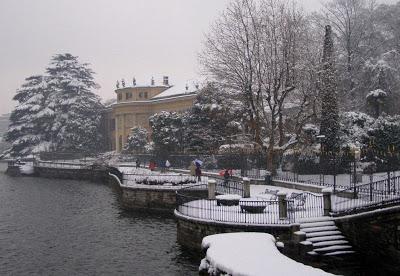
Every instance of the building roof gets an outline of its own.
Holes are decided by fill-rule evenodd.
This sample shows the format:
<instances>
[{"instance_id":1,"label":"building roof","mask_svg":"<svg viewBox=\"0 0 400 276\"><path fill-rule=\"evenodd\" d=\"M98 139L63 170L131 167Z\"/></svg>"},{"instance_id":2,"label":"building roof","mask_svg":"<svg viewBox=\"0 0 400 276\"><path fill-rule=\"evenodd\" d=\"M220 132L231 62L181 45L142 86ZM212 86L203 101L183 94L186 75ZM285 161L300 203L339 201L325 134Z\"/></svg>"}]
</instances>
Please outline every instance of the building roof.
<instances>
[{"instance_id":1,"label":"building roof","mask_svg":"<svg viewBox=\"0 0 400 276\"><path fill-rule=\"evenodd\" d=\"M199 85L195 82L194 81L190 81L185 84L178 85L174 85L169 88L168 89L153 97L152 99L156 99L169 97L173 97L181 95L196 93L199 89Z\"/></svg>"}]
</instances>

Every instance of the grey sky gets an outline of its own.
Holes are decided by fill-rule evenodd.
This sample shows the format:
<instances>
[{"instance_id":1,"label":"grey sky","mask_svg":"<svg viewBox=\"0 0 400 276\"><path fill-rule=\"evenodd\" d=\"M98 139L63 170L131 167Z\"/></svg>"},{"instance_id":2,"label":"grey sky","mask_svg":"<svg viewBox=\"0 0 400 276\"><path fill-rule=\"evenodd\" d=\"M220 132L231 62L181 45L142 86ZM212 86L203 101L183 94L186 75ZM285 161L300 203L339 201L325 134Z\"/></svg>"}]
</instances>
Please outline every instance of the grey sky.
<instances>
[{"instance_id":1,"label":"grey sky","mask_svg":"<svg viewBox=\"0 0 400 276\"><path fill-rule=\"evenodd\" d=\"M160 79L164 75L170 76L171 83L181 83L196 76L198 71L197 54L201 48L203 36L212 22L226 6L229 0L0 0L0 91L1 95L0 114L11 111L15 103L11 100L17 88L22 84L25 77L43 73L52 55L67 52L79 56L81 61L89 62L96 73L96 81L102 86L97 93L104 99L114 98L115 80L123 78L129 83L134 75L139 83L150 82L151 75ZM308 10L317 8L319 0L302 0Z\"/></svg>"}]
</instances>

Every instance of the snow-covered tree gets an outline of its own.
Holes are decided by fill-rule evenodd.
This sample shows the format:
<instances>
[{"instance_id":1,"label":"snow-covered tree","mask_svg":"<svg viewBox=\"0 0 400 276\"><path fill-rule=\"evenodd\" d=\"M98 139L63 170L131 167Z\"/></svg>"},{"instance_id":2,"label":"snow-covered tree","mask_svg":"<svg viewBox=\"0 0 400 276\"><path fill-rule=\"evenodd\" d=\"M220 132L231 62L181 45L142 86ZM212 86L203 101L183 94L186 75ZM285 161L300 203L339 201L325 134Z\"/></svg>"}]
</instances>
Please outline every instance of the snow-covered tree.
<instances>
[{"instance_id":1,"label":"snow-covered tree","mask_svg":"<svg viewBox=\"0 0 400 276\"><path fill-rule=\"evenodd\" d=\"M10 124L6 136L6 141L13 143L9 153L14 156L22 155L26 155L46 149L49 145L49 138L48 134L50 129L50 124L54 116L54 111L45 105L48 99L49 91L47 85L46 78L41 75L35 75L25 79L25 82L17 92L13 99L18 102L16 107L12 112L10 118Z\"/></svg>"},{"instance_id":2,"label":"snow-covered tree","mask_svg":"<svg viewBox=\"0 0 400 276\"><path fill-rule=\"evenodd\" d=\"M183 142L184 138L183 119L183 114L175 112L163 111L155 114L149 118L150 125L152 129L152 133L151 136L154 143L154 151L161 154L169 153L178 151L182 150Z\"/></svg>"},{"instance_id":3,"label":"snow-covered tree","mask_svg":"<svg viewBox=\"0 0 400 276\"><path fill-rule=\"evenodd\" d=\"M337 83L335 67L333 43L332 32L331 28L328 24L325 28L325 35L323 51L322 66L320 73L319 90L320 88L322 106L321 109L321 117L320 134L325 136L323 143L323 151L328 152L336 152L339 148L338 134L339 126L339 122L337 96Z\"/></svg>"},{"instance_id":4,"label":"snow-covered tree","mask_svg":"<svg viewBox=\"0 0 400 276\"><path fill-rule=\"evenodd\" d=\"M381 89L377 89L372 91L367 94L366 99L368 103L371 107L373 111L373 115L377 118L379 117L381 113L382 107L386 98L387 98L387 93Z\"/></svg>"},{"instance_id":5,"label":"snow-covered tree","mask_svg":"<svg viewBox=\"0 0 400 276\"><path fill-rule=\"evenodd\" d=\"M193 107L184 115L184 135L185 149L189 151L203 150L206 151L213 151L218 149L220 145L232 142L232 136L241 132L243 119L243 104L231 98L227 92L222 89L218 89L215 84L209 82L199 93L196 98Z\"/></svg>"},{"instance_id":6,"label":"snow-covered tree","mask_svg":"<svg viewBox=\"0 0 400 276\"><path fill-rule=\"evenodd\" d=\"M51 130L51 142L56 145L56 150L65 150L70 151L78 150L93 151L98 150L101 142L101 138L98 129L100 123L102 107L99 97L91 91L99 87L94 81L93 74L95 73L89 68L89 64L79 62L78 57L68 54L60 54L53 57L47 70L48 75L48 85L51 92L49 99L48 107L52 108L55 112L54 123Z\"/></svg>"},{"instance_id":7,"label":"snow-covered tree","mask_svg":"<svg viewBox=\"0 0 400 276\"><path fill-rule=\"evenodd\" d=\"M147 129L140 127L136 127L132 128L131 133L128 138L127 142L124 147L124 151L128 152L132 152L145 151L145 147L148 141L147 142L148 137L148 133Z\"/></svg>"}]
</instances>

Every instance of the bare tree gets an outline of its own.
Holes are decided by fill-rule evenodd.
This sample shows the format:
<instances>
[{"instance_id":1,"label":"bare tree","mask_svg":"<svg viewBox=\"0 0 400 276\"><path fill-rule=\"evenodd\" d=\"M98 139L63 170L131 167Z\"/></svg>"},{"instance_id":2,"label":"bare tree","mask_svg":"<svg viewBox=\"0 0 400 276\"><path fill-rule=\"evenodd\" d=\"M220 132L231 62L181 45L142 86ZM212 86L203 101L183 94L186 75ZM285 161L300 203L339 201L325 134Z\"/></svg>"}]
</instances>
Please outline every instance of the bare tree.
<instances>
[{"instance_id":1,"label":"bare tree","mask_svg":"<svg viewBox=\"0 0 400 276\"><path fill-rule=\"evenodd\" d=\"M376 7L375 0L333 0L323 5L321 25L330 24L338 37L339 55L338 61L339 71L342 80L341 84L341 93L348 108L358 107L356 94L359 86L357 74L361 71L364 60L371 56L375 49L372 42L373 38L374 20L373 12Z\"/></svg>"},{"instance_id":2,"label":"bare tree","mask_svg":"<svg viewBox=\"0 0 400 276\"><path fill-rule=\"evenodd\" d=\"M306 79L300 69L304 69L304 50L307 43L307 32L308 22L304 15L293 2L280 0L266 0L259 2L248 0L236 0L229 6L227 10L215 24L206 39L204 50L200 56L200 60L206 72L216 81L232 90L234 96L244 102L249 120L249 126L255 142L265 147L267 154L267 166L270 170L275 171L274 161L276 150L280 151L295 143L296 138L288 139L285 129L285 112L287 103L295 103L303 115L311 102L309 96L311 91L304 91L305 86L300 80ZM304 116L298 116L295 125L300 123Z\"/></svg>"}]
</instances>

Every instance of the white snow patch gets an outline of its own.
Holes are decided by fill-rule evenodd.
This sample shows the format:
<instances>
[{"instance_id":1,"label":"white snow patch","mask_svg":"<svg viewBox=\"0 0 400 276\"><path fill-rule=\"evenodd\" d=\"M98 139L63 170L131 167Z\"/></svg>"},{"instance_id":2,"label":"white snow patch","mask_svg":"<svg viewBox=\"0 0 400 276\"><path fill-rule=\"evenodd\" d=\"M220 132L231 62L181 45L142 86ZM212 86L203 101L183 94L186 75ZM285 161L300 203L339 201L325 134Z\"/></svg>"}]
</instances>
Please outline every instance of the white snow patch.
<instances>
[{"instance_id":1,"label":"white snow patch","mask_svg":"<svg viewBox=\"0 0 400 276\"><path fill-rule=\"evenodd\" d=\"M242 276L273 275L277 276L282 275L305 275L309 276L316 275L332 275L321 270L297 262L281 254L277 248L275 239L272 235L264 233L230 233L226 234L218 234L205 237L202 242L202 247L207 249L205 260L201 264L200 269L207 268L210 274L220 271L228 274L234 276L238 275Z\"/></svg>"}]
</instances>

